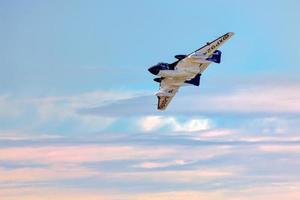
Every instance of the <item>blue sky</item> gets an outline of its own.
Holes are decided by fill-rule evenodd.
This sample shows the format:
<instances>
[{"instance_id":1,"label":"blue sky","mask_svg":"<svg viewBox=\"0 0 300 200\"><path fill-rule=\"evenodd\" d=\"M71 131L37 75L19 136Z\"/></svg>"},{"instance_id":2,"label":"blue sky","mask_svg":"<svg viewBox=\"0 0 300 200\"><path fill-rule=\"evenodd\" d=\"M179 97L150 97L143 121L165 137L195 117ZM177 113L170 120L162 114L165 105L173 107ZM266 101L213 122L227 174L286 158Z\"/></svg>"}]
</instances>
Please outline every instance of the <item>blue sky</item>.
<instances>
[{"instance_id":1,"label":"blue sky","mask_svg":"<svg viewBox=\"0 0 300 200\"><path fill-rule=\"evenodd\" d=\"M122 1L4 1L0 2L0 69L0 197L11 200L54 199L208 199L300 199L300 170L300 112L299 45L299 2L295 0L279 1L223 1L145 1L130 0ZM189 53L206 43L229 31L235 32L234 37L222 47L222 64L211 64L203 75L200 87L182 87L165 112L156 111L156 98L153 94L159 88L146 68L161 61L174 62L174 55Z\"/></svg>"}]
</instances>

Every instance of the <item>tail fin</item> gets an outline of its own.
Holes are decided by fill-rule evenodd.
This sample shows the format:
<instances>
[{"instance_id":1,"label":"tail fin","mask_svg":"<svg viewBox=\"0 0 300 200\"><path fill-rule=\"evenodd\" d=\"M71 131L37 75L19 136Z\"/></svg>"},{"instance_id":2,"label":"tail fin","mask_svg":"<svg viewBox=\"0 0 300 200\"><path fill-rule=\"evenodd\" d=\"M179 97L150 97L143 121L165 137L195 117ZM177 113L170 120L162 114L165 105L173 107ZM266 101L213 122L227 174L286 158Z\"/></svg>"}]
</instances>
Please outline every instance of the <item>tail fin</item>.
<instances>
[{"instance_id":1,"label":"tail fin","mask_svg":"<svg viewBox=\"0 0 300 200\"><path fill-rule=\"evenodd\" d=\"M220 63L221 61L221 56L222 52L219 50L215 50L217 51L214 51L212 55L208 58L206 60L217 63Z\"/></svg>"}]
</instances>

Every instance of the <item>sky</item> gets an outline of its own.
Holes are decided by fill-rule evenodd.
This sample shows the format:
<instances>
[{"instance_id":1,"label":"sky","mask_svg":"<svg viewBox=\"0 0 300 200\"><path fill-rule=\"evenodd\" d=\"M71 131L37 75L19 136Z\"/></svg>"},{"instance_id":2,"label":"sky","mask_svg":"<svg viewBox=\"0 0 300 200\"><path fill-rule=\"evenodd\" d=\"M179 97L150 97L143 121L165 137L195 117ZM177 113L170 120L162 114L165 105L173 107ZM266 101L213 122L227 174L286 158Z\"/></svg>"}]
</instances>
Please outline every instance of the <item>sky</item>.
<instances>
[{"instance_id":1,"label":"sky","mask_svg":"<svg viewBox=\"0 0 300 200\"><path fill-rule=\"evenodd\" d=\"M0 199L11 200L148 200L188 199L195 200L243 200L284 199L295 200L300 198L300 74L299 61L300 53L299 0L243 0L188 1L170 0L161 1L131 0L122 1L94 0L41 0L0 0L0 70ZM153 95L159 87L147 69L158 62L174 62L174 55L189 53L227 32L235 32L234 36L219 49L223 52L221 64L211 64L201 77L201 87L182 87L165 112L156 111L157 98Z\"/></svg>"}]
</instances>

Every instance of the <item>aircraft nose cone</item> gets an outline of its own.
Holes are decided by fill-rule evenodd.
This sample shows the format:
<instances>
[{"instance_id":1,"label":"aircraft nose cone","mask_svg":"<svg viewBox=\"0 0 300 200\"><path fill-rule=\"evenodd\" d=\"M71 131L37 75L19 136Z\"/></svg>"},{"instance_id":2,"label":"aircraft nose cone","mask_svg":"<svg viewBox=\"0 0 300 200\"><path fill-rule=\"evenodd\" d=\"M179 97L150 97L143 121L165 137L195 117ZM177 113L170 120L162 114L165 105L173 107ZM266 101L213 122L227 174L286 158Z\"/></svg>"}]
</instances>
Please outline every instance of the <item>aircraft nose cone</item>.
<instances>
[{"instance_id":1,"label":"aircraft nose cone","mask_svg":"<svg viewBox=\"0 0 300 200\"><path fill-rule=\"evenodd\" d=\"M155 66L151 67L147 70L154 75L157 75L159 73L160 69L158 66Z\"/></svg>"}]
</instances>

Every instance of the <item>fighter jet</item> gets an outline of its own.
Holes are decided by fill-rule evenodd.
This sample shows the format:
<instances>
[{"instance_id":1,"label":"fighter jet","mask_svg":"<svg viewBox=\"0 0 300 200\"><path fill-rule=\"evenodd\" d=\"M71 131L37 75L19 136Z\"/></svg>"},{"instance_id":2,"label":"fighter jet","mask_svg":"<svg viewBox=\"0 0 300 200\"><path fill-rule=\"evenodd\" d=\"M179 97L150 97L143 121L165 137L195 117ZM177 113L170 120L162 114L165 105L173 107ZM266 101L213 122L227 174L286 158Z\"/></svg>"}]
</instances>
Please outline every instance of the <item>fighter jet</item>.
<instances>
[{"instance_id":1,"label":"fighter jet","mask_svg":"<svg viewBox=\"0 0 300 200\"><path fill-rule=\"evenodd\" d=\"M159 63L149 68L148 71L157 77L153 79L160 84L160 88L156 95L158 99L157 110L165 110L170 102L177 92L180 86L188 84L189 85L200 86L200 78L203 73L207 68L210 63L221 63L221 56L222 52L218 48L232 37L234 34L233 32L229 32L216 39L211 42L207 42L206 45L187 55L175 55L176 61L170 64L166 63Z\"/></svg>"}]
</instances>

